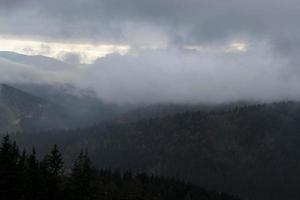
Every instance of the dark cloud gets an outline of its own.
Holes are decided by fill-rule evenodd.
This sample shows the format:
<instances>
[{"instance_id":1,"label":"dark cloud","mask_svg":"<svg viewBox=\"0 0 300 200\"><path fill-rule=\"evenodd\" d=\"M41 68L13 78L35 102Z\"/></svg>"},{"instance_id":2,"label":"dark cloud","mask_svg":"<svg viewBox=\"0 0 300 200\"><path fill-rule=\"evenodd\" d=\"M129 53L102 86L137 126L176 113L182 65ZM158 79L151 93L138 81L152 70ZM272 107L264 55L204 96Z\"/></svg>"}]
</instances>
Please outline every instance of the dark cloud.
<instances>
[{"instance_id":1,"label":"dark cloud","mask_svg":"<svg viewBox=\"0 0 300 200\"><path fill-rule=\"evenodd\" d=\"M1 7L5 8L6 7L16 6L18 7L22 4L23 4L25 0L1 0L0 3L1 3Z\"/></svg>"},{"instance_id":2,"label":"dark cloud","mask_svg":"<svg viewBox=\"0 0 300 200\"><path fill-rule=\"evenodd\" d=\"M292 0L287 0L283 2L278 0L255 0L251 1L243 0L230 0L226 1L206 0L154 0L150 1L142 0L75 0L71 1L63 0L54 0L50 1L42 0L27 0L25 5L20 3L21 9L16 9L7 16L2 16L1 24L3 31L9 34L18 34L23 33L29 35L37 35L42 38L46 36L56 39L66 39L70 38L85 40L119 42L131 42L130 33L140 26L151 27L153 31L157 31L161 32L167 36L169 40L175 43L196 43L211 42L233 36L237 36L241 34L247 34L275 39L283 39L282 36L285 35L292 37L297 35L300 31L298 18L300 9L300 2ZM15 4L20 1L11 1ZM7 0L0 4L6 4ZM11 26L13 22L16 26ZM290 36L290 32L295 33Z\"/></svg>"}]
</instances>

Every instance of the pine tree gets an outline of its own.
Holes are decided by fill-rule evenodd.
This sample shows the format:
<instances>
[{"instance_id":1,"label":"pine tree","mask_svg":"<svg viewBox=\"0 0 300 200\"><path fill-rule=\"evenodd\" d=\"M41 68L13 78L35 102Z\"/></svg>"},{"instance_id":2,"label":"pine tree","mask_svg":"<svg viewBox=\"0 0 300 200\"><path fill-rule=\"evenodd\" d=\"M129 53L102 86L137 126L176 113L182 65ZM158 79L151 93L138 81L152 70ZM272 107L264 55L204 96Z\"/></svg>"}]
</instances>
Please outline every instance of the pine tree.
<instances>
[{"instance_id":1,"label":"pine tree","mask_svg":"<svg viewBox=\"0 0 300 200\"><path fill-rule=\"evenodd\" d=\"M24 149L23 151L19 158L17 166L18 168L18 195L19 199L25 199L25 191L27 182L26 179L26 163L27 157L26 152Z\"/></svg>"},{"instance_id":2,"label":"pine tree","mask_svg":"<svg viewBox=\"0 0 300 200\"><path fill-rule=\"evenodd\" d=\"M41 168L44 175L44 179L45 183L44 184L46 191L45 190L46 195L46 199L58 199L61 195L62 191L61 189L62 185L62 181L64 173L64 167L63 169L64 164L62 156L57 147L57 145L54 145L54 146L50 154L51 155L46 155L41 164Z\"/></svg>"},{"instance_id":3,"label":"pine tree","mask_svg":"<svg viewBox=\"0 0 300 200\"><path fill-rule=\"evenodd\" d=\"M94 179L94 174L93 170L91 166L91 162L86 151L85 153L81 152L75 162L74 166L72 170L71 179L71 181L70 186L71 184L72 199L85 200L90 200L94 199L95 194L96 190L96 185Z\"/></svg>"},{"instance_id":4,"label":"pine tree","mask_svg":"<svg viewBox=\"0 0 300 200\"><path fill-rule=\"evenodd\" d=\"M40 172L39 163L36 157L36 152L34 148L33 148L32 152L29 156L26 162L27 167L26 172L26 182L27 182L25 190L26 190L26 199L36 200L40 199L41 187L41 176Z\"/></svg>"},{"instance_id":5,"label":"pine tree","mask_svg":"<svg viewBox=\"0 0 300 200\"><path fill-rule=\"evenodd\" d=\"M44 161L47 167L47 171L51 176L59 178L63 175L64 171L63 167L64 165L63 159L61 154L58 149L57 145L54 145L53 149L52 150L50 155L45 156L45 157Z\"/></svg>"},{"instance_id":6,"label":"pine tree","mask_svg":"<svg viewBox=\"0 0 300 200\"><path fill-rule=\"evenodd\" d=\"M6 135L3 140L0 150L0 199L13 199L17 198L17 194L18 194L17 190L18 182L17 164L19 156L19 152L15 142L12 144L8 135Z\"/></svg>"},{"instance_id":7,"label":"pine tree","mask_svg":"<svg viewBox=\"0 0 300 200\"><path fill-rule=\"evenodd\" d=\"M81 152L75 162L71 174L64 176L63 163L63 159L56 145L53 148L50 154L46 156L42 162L37 161L35 149L27 156L25 151L20 155L18 148L15 142L11 142L7 135L3 141L0 147L0 200L58 200L62 199L67 200L92 200L96 199L111 200L115 199L132 200L146 200L153 199L160 200L164 199L169 200L189 200L194 199L229 200L238 199L225 194L220 194L215 192L211 193L193 186L171 179L167 179L153 176L149 177L145 174L135 175L129 171L123 174L118 171L103 170L97 171L92 168L90 160L86 151L85 153ZM62 177L66 180L63 185Z\"/></svg>"}]
</instances>

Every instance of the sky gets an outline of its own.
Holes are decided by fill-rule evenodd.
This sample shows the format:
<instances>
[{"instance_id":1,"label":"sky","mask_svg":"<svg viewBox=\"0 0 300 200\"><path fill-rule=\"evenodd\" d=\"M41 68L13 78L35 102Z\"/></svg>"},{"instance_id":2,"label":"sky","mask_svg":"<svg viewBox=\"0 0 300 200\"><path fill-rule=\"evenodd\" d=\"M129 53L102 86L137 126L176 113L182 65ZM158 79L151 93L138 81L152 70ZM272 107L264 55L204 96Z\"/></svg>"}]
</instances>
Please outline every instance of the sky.
<instances>
[{"instance_id":1,"label":"sky","mask_svg":"<svg viewBox=\"0 0 300 200\"><path fill-rule=\"evenodd\" d=\"M268 101L299 100L300 70L300 47L300 2L295 0L222 0L96 0L0 0L0 51L10 51L27 55L39 55L54 58L69 66L69 70L47 69L37 66L36 61L25 62L14 59L0 58L0 81L12 80L38 82L71 82L81 87L93 88L101 98L108 101L123 102L171 102L176 103L223 102L243 100Z\"/></svg>"}]
</instances>

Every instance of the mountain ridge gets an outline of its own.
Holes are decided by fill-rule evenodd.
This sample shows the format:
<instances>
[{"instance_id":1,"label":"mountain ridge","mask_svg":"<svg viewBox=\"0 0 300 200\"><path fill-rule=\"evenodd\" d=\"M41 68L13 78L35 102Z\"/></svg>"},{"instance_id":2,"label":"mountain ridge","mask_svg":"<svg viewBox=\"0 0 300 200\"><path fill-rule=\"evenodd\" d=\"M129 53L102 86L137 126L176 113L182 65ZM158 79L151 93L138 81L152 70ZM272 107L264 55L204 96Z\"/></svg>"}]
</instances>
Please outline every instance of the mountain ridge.
<instances>
[{"instance_id":1,"label":"mountain ridge","mask_svg":"<svg viewBox=\"0 0 300 200\"><path fill-rule=\"evenodd\" d=\"M73 67L72 66L62 61L58 60L54 58L49 57L40 55L27 55L10 51L0 51L0 58L2 58L8 60L12 62L29 65L43 69L51 71L55 71L59 70L60 71L69 70Z\"/></svg>"}]
</instances>

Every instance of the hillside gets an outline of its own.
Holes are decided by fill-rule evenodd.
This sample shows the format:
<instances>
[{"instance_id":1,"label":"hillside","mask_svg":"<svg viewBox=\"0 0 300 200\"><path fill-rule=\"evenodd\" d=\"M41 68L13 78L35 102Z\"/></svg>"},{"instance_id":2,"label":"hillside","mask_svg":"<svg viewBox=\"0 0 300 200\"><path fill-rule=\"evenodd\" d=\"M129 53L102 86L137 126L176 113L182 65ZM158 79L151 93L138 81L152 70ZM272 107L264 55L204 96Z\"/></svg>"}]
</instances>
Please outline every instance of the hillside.
<instances>
[{"instance_id":1,"label":"hillside","mask_svg":"<svg viewBox=\"0 0 300 200\"><path fill-rule=\"evenodd\" d=\"M238 101L233 103L226 103L212 104L206 103L198 104L166 103L160 104L140 105L135 108L131 109L119 116L116 121L120 123L131 123L151 119L156 119L174 115L187 112L194 112L198 111L207 112L216 111L214 112L220 111L231 110L236 107L241 107L250 105L254 105L257 103L253 102L242 101Z\"/></svg>"},{"instance_id":2,"label":"hillside","mask_svg":"<svg viewBox=\"0 0 300 200\"><path fill-rule=\"evenodd\" d=\"M64 108L69 115L69 121L73 124L72 128L85 127L90 126L101 122L105 122L113 120L130 109L129 107L117 105L112 103L104 102L91 90L85 89L80 89L70 84L28 84L19 84L15 83L14 86L26 92L40 97L58 105Z\"/></svg>"},{"instance_id":3,"label":"hillside","mask_svg":"<svg viewBox=\"0 0 300 200\"><path fill-rule=\"evenodd\" d=\"M129 109L125 106L120 106L110 103L102 102L92 91L86 90L81 90L71 85L58 85L36 84L16 84L0 84L0 132L3 133L43 131L51 130L55 129L60 130L80 128L91 126L98 123L102 123L111 121Z\"/></svg>"},{"instance_id":4,"label":"hillside","mask_svg":"<svg viewBox=\"0 0 300 200\"><path fill-rule=\"evenodd\" d=\"M113 166L119 168L128 167L137 170L144 170L159 174L184 178L204 186L232 193L238 192L244 196L266 199L297 199L299 194L297 185L300 181L300 164L298 160L300 153L299 149L300 141L299 131L300 105L296 103L283 103L279 104L251 106L224 112L209 113L197 112L189 112L161 119L144 121L120 127L109 127L103 140L100 136L96 143L89 141L90 148L97 148L93 158L98 160L99 165L103 164L102 157L108 159L107 166Z\"/></svg>"},{"instance_id":5,"label":"hillside","mask_svg":"<svg viewBox=\"0 0 300 200\"><path fill-rule=\"evenodd\" d=\"M0 84L0 109L2 110L1 114L1 122L0 129L2 133L8 132L23 131L31 131L52 129L56 128L59 129L63 129L67 127L63 122L64 117L63 109L59 106L49 102L48 101L25 92L5 84Z\"/></svg>"},{"instance_id":6,"label":"hillside","mask_svg":"<svg viewBox=\"0 0 300 200\"><path fill-rule=\"evenodd\" d=\"M240 107L227 111L205 112L188 112L163 118L146 120L128 124L113 124L108 126L100 125L85 129L69 131L52 132L46 136L37 135L27 138L16 136L22 145L29 146L36 143L40 149L47 149L47 144L56 142L64 147L67 157L72 158L81 147L89 147L90 155L96 166L120 169L131 169L138 172L143 171L168 176L174 176L208 188L240 195L247 198L264 199L298 199L300 194L298 188L300 181L300 164L299 160L300 154L299 148L300 144L299 126L300 114L300 103L281 103Z\"/></svg>"},{"instance_id":7,"label":"hillside","mask_svg":"<svg viewBox=\"0 0 300 200\"><path fill-rule=\"evenodd\" d=\"M106 200L120 200L124 199L141 200L200 200L237 200L239 199L225 193L211 192L192 184L173 179L160 177L143 173L136 174L129 171L122 173L118 171L113 171L108 169L102 170L95 169L92 165L87 153L81 152L77 157L69 173L65 171L64 158L55 144L50 153L40 160L36 156L36 151L33 150L29 153L24 152L20 153L18 146L7 136L2 141L0 147L0 199L11 200L38 200L42 199L49 200L95 200L99 199Z\"/></svg>"}]
</instances>

